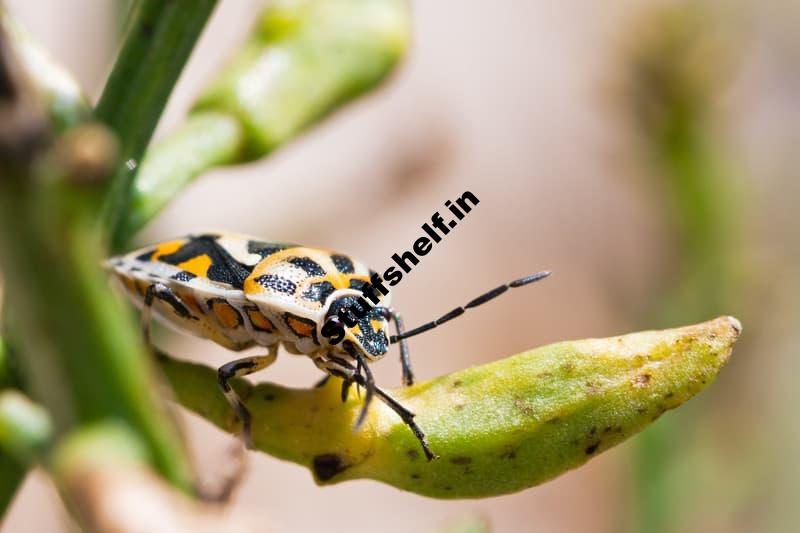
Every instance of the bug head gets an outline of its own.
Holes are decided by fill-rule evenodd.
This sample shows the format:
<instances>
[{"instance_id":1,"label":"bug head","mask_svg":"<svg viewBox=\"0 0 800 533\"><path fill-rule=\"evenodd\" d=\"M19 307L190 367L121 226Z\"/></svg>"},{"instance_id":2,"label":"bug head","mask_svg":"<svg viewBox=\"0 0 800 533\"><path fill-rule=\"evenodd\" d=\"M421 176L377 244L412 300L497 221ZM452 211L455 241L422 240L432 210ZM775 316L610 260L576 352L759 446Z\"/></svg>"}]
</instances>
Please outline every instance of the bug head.
<instances>
[{"instance_id":1,"label":"bug head","mask_svg":"<svg viewBox=\"0 0 800 533\"><path fill-rule=\"evenodd\" d=\"M328 338L328 343L345 352L352 354L353 350L363 355L369 360L378 360L387 353L389 344L389 327L385 309L381 307L372 307L363 299L353 295L346 295L333 300L327 312L321 332L324 337Z\"/></svg>"}]
</instances>

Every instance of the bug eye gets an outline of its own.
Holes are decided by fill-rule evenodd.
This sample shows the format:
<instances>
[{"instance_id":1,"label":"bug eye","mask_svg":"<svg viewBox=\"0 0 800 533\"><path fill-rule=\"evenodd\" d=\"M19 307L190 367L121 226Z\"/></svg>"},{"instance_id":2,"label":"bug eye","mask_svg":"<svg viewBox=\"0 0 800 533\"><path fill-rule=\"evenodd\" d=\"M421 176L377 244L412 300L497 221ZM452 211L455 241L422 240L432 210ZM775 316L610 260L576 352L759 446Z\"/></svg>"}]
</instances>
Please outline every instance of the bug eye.
<instances>
[{"instance_id":1,"label":"bug eye","mask_svg":"<svg viewBox=\"0 0 800 533\"><path fill-rule=\"evenodd\" d=\"M335 327L336 327L340 326L342 322L338 315L334 315L327 319L326 324L329 324Z\"/></svg>"}]
</instances>

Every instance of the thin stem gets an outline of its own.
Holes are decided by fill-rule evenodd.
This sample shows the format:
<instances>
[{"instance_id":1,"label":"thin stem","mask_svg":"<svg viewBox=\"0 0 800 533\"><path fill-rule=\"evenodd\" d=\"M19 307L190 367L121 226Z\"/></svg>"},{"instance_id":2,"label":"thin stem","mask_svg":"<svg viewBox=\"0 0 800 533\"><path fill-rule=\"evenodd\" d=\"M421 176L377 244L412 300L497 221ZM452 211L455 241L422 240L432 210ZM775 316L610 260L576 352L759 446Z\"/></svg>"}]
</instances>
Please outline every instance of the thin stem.
<instances>
[{"instance_id":1,"label":"thin stem","mask_svg":"<svg viewBox=\"0 0 800 533\"><path fill-rule=\"evenodd\" d=\"M177 486L189 488L191 477L179 443L153 393L156 382L148 363L147 353L130 314L109 291L101 268L102 248L90 209L95 203L82 192L59 187L38 198L36 194L3 181L0 185L0 218L4 227L17 227L14 231L4 232L0 239L3 270L7 277L9 297L17 305L7 309L14 337L10 339L18 349L23 375L38 400L42 401L53 414L57 433L62 434L75 425L103 419L123 420L139 434L149 447L154 466ZM28 181L34 176L19 175L17 179ZM59 265L53 269L43 269L40 265Z\"/></svg>"},{"instance_id":2,"label":"thin stem","mask_svg":"<svg viewBox=\"0 0 800 533\"><path fill-rule=\"evenodd\" d=\"M0 267L3 271L7 300L14 303L4 309L4 323L25 383L29 384L30 394L48 410L53 421L55 438L65 435L76 426L103 420L115 420L137 434L145 445L151 465L174 485L188 490L192 481L181 443L157 399L147 351L129 312L108 289L106 276L101 267L104 251L95 216L102 176L113 156L108 153L109 133L103 128L83 126L54 142L46 110L12 50L5 33L0 29L0 144ZM89 165L81 154L99 154Z\"/></svg>"},{"instance_id":3,"label":"thin stem","mask_svg":"<svg viewBox=\"0 0 800 533\"><path fill-rule=\"evenodd\" d=\"M226 114L211 112L198 112L189 116L184 124L148 150L131 195L130 205L113 238L114 248L120 248L140 229L175 197L185 186L210 168L235 162L239 158L243 141L243 131L237 120Z\"/></svg>"},{"instance_id":4,"label":"thin stem","mask_svg":"<svg viewBox=\"0 0 800 533\"><path fill-rule=\"evenodd\" d=\"M173 88L217 2L213 0L140 0L133 7L128 31L123 46L95 111L96 117L110 127L118 136L121 164L108 188L104 215L106 226L112 232L129 201L130 193L136 173L136 166L148 145Z\"/></svg>"},{"instance_id":5,"label":"thin stem","mask_svg":"<svg viewBox=\"0 0 800 533\"><path fill-rule=\"evenodd\" d=\"M0 449L0 523L2 523L3 518L19 486L25 478L28 469L27 466L13 457L4 449ZM9 361L7 347L1 338L0 341L0 394L9 387L13 387L16 383L9 367Z\"/></svg>"},{"instance_id":6,"label":"thin stem","mask_svg":"<svg viewBox=\"0 0 800 533\"><path fill-rule=\"evenodd\" d=\"M6 388L15 386L16 384L9 366L9 360L7 347L4 341L0 338L0 391Z\"/></svg>"},{"instance_id":7,"label":"thin stem","mask_svg":"<svg viewBox=\"0 0 800 533\"><path fill-rule=\"evenodd\" d=\"M39 460L42 453L50 444L52 437L52 421L48 412L41 406L32 401L21 392L14 390L0 391L0 448L14 456L17 460L29 463Z\"/></svg>"},{"instance_id":8,"label":"thin stem","mask_svg":"<svg viewBox=\"0 0 800 533\"><path fill-rule=\"evenodd\" d=\"M337 0L333 8L331 0L305 0L298 2L273 2L264 10L247 41L198 99L185 125L149 150L135 180L130 203L124 214L125 219L116 225L111 246L118 251L185 186L202 173L215 166L245 162L266 156L345 104L379 85L399 63L408 48L410 29L408 6L405 0Z\"/></svg>"},{"instance_id":9,"label":"thin stem","mask_svg":"<svg viewBox=\"0 0 800 533\"><path fill-rule=\"evenodd\" d=\"M19 487L23 481L27 473L27 468L16 460L0 450L0 524Z\"/></svg>"},{"instance_id":10,"label":"thin stem","mask_svg":"<svg viewBox=\"0 0 800 533\"><path fill-rule=\"evenodd\" d=\"M732 50L722 48L707 32L709 14L700 6L690 2L677 4L657 13L657 23L646 26L660 29L645 34L638 40L632 58L631 93L627 99L633 106L632 113L641 123L640 132L656 172L661 181L659 190L666 199L670 226L675 238L675 275L664 286L662 293L650 299L659 304L643 315L648 324L670 324L680 320L693 320L724 312L743 312L741 294L747 291L738 244L746 223L745 206L741 201L738 178L720 147L715 145L713 132L716 95L722 83L717 65L732 64ZM651 427L638 438L633 449L634 502L630 530L657 533L680 531L693 521L692 504L699 501L709 504L717 491L698 483L695 470L686 467L687 459L705 452L696 443L696 429L707 426L709 418L696 405ZM699 51L716 59L714 68L695 69L690 59Z\"/></svg>"}]
</instances>

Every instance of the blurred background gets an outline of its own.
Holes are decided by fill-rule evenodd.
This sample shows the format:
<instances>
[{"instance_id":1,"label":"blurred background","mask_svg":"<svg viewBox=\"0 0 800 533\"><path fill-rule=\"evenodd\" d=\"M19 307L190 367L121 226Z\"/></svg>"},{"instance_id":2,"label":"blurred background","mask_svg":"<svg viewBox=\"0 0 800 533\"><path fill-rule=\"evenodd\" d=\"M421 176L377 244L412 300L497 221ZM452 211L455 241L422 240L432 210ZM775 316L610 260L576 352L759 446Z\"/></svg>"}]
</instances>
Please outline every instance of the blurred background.
<instances>
[{"instance_id":1,"label":"blurred background","mask_svg":"<svg viewBox=\"0 0 800 533\"><path fill-rule=\"evenodd\" d=\"M210 173L182 194L138 239L144 243L204 229L221 229L342 250L383 271L393 253L410 249L424 222L448 200L470 189L481 204L403 280L393 295L409 326L420 324L500 283L540 269L553 269L555 276L410 342L416 373L421 380L560 340L611 336L635 330L678 326L732 313L744 323L744 333L727 368L707 391L631 440L552 482L511 496L473 501L433 501L366 480L318 489L306 469L255 453L232 510L263 518L280 530L307 531L481 531L514 532L621 531L684 532L795 531L800 517L800 441L797 384L800 339L800 228L797 205L800 195L800 4L791 0L724 0L492 1L413 1L414 44L407 62L382 89L344 110L264 161ZM126 2L107 0L5 0L8 9L97 97L114 58ZM240 0L220 4L183 75L159 129L162 134L178 123L203 85L244 38L262 1ZM71 527L48 481L34 473L25 483L0 531L67 531ZM212 473L234 440L188 413L182 417L199 469ZM161 332L156 341L175 355L219 365L232 357L214 344ZM320 376L307 359L287 355L255 379L308 387ZM381 385L400 386L400 367L393 356L374 368Z\"/></svg>"}]
</instances>

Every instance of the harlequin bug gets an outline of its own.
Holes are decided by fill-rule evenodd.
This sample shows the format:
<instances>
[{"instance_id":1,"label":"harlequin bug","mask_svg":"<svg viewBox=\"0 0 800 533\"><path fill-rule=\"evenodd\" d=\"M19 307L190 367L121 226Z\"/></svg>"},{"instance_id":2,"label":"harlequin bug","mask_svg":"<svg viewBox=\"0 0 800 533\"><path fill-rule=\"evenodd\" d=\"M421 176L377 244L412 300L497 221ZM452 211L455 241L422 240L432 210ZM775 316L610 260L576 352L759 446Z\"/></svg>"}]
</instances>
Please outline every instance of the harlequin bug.
<instances>
[{"instance_id":1,"label":"harlequin bug","mask_svg":"<svg viewBox=\"0 0 800 533\"><path fill-rule=\"evenodd\" d=\"M423 432L414 421L414 415L376 385L369 364L383 357L391 344L399 343L404 384L414 383L405 339L433 328L462 314L467 309L483 304L506 291L545 278L550 272L543 272L500 286L433 321L406 332L400 315L390 307L390 294L380 294L380 304L363 313L354 326L345 328L343 341L332 345L322 328L341 328L339 310L356 304L362 295L361 290L375 273L343 253L286 243L270 243L230 232L190 236L157 244L109 260L107 264L126 292L142 310L142 327L147 338L152 315L179 330L207 338L235 352L256 345L267 347L269 354L238 359L221 366L218 371L220 388L243 422L242 438L252 448L249 412L228 382L231 378L244 376L267 367L276 359L279 343L290 353L307 355L327 375L321 383L331 376L343 378L342 399L346 400L350 386L354 383L366 390L364 404L356 423L356 429L364 421L370 401L376 395L398 414L416 436L429 460L435 457ZM390 319L398 332L391 336L387 333Z\"/></svg>"}]
</instances>

